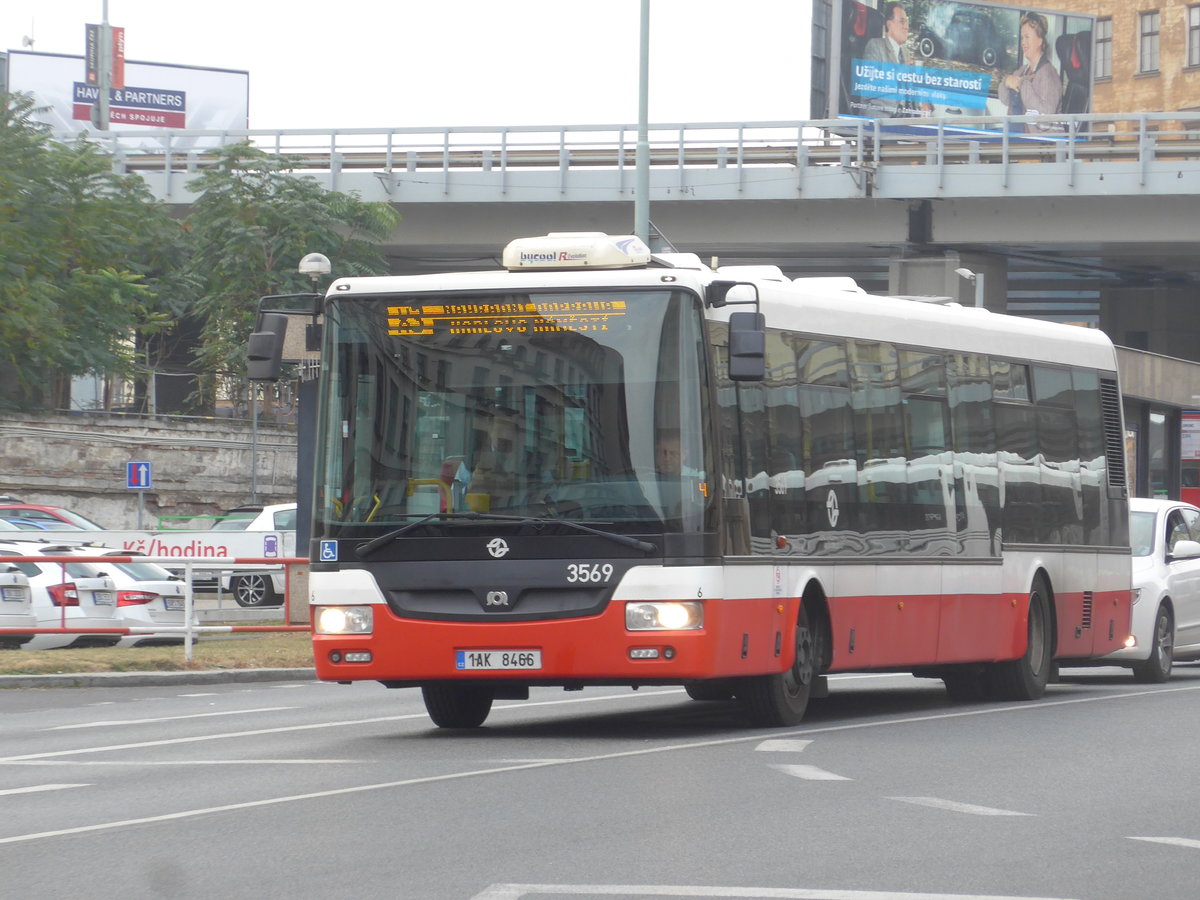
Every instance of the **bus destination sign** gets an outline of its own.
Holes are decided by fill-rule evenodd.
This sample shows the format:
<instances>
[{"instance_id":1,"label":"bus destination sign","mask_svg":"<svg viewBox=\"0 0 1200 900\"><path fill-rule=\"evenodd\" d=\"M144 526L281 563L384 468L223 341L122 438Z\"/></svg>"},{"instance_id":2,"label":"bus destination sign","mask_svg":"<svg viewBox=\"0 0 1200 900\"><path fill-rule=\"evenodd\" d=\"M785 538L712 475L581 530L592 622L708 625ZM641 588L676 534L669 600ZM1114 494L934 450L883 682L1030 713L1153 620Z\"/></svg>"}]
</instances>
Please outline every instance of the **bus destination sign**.
<instances>
[{"instance_id":1,"label":"bus destination sign","mask_svg":"<svg viewBox=\"0 0 1200 900\"><path fill-rule=\"evenodd\" d=\"M625 300L572 299L568 300L533 300L513 302L478 302L454 304L433 304L421 306L388 306L387 311L387 326L389 336L409 337L439 334L471 335L476 334L525 334L563 332L599 332L608 330L610 320L626 316L627 304Z\"/></svg>"}]
</instances>

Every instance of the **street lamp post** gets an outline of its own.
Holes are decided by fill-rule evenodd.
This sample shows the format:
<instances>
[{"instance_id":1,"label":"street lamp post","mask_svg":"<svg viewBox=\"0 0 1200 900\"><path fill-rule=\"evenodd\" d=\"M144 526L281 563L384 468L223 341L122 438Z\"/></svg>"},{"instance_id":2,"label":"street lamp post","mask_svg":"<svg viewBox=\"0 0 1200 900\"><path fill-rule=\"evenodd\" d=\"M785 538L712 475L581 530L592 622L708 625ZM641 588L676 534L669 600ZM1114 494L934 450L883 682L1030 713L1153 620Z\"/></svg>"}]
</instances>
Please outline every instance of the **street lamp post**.
<instances>
[{"instance_id":1,"label":"street lamp post","mask_svg":"<svg viewBox=\"0 0 1200 900\"><path fill-rule=\"evenodd\" d=\"M638 136L636 148L635 221L635 234L649 247L649 156L648 133L648 68L649 46L649 10L650 0L641 0L639 71L639 109Z\"/></svg>"},{"instance_id":2,"label":"street lamp post","mask_svg":"<svg viewBox=\"0 0 1200 900\"><path fill-rule=\"evenodd\" d=\"M984 306L985 275L981 272L977 273L967 268L955 268L955 273L966 280L973 284L975 289L975 306L981 308Z\"/></svg>"},{"instance_id":3,"label":"street lamp post","mask_svg":"<svg viewBox=\"0 0 1200 900\"><path fill-rule=\"evenodd\" d=\"M110 130L110 100L109 93L112 86L112 31L108 18L108 0L102 0L102 21L99 31L99 45L97 49L97 61L99 68L96 128L100 130Z\"/></svg>"},{"instance_id":4,"label":"street lamp post","mask_svg":"<svg viewBox=\"0 0 1200 900\"><path fill-rule=\"evenodd\" d=\"M313 376L315 369L310 369L307 381L302 371L297 388L297 501L301 510L311 510L313 493L313 474L316 438L317 382ZM331 264L328 258L318 253L310 253L303 257L299 265L299 272L311 279L314 294L320 294L319 280L331 273ZM300 515L297 524L297 547L307 547L311 532L311 515ZM314 318L310 330L316 331L316 313L319 309L319 301L315 301L313 306Z\"/></svg>"}]
</instances>

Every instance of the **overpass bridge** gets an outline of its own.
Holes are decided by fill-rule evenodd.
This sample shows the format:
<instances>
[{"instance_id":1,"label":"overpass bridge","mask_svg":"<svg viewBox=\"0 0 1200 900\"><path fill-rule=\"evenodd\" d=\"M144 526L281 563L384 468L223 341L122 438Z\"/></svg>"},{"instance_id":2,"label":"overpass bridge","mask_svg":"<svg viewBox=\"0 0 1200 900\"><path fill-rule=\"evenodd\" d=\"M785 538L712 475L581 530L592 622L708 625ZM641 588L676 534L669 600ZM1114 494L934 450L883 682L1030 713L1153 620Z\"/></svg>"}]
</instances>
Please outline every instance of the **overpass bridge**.
<instances>
[{"instance_id":1,"label":"overpass bridge","mask_svg":"<svg viewBox=\"0 0 1200 900\"><path fill-rule=\"evenodd\" d=\"M1165 478L1178 484L1179 410L1200 404L1200 333L1200 111L1155 114L950 119L773 121L659 124L650 126L650 217L658 232L677 248L726 263L779 265L789 276L851 274L870 292L946 296L998 310L1097 326L1130 350L1129 419L1177 461ZM403 218L384 244L393 274L497 267L501 248L513 237L556 231L631 232L636 178L634 124L262 131L107 132L91 136L112 154L116 170L140 174L160 200L183 207L195 200L189 183L213 158L213 147L247 140L266 152L291 157L296 171L338 191L396 205ZM972 270L983 293L954 273L958 267ZM1136 351L1171 361L1163 366Z\"/></svg>"},{"instance_id":2,"label":"overpass bridge","mask_svg":"<svg viewBox=\"0 0 1200 900\"><path fill-rule=\"evenodd\" d=\"M1117 341L1183 358L1199 357L1200 322L1181 321L1182 297L1200 277L1200 112L1154 114L1008 118L783 121L667 124L650 126L650 216L658 230L677 248L732 263L777 263L789 274L851 274L870 292L951 295L973 303L973 287L952 274L959 266L983 273L988 307L1103 326ZM394 273L496 266L502 245L515 236L558 230L632 231L637 128L633 124L260 131L108 132L92 136L112 153L117 169L140 174L160 199L184 206L194 198L188 185L218 145L248 140L263 150L294 158L296 170L333 189L396 205L403 218L384 246ZM1122 311L1134 307L1134 321L1123 322ZM1146 318L1147 301L1159 315Z\"/></svg>"},{"instance_id":3,"label":"overpass bridge","mask_svg":"<svg viewBox=\"0 0 1200 900\"><path fill-rule=\"evenodd\" d=\"M1117 116L1085 115L1054 119L1052 132L1041 119L907 119L901 123L861 120L671 124L650 127L650 212L656 228L676 247L731 262L773 262L791 274L854 273L869 291L910 288L894 259L959 254L986 272L990 307L1040 291L1067 304L1075 293L1095 312L1103 286L1190 285L1200 274L1200 112ZM499 249L513 236L556 230L632 230L636 125L579 125L209 132L181 130L148 140L145 132L110 132L92 136L112 152L117 169L140 174L159 198L182 206L194 199L188 182L211 158L212 146L246 140L269 152L294 157L296 169L333 189L395 204L404 217L385 245L394 272L496 265ZM1011 133L1025 123L1032 133ZM1068 305L1063 315L1084 312Z\"/></svg>"}]
</instances>

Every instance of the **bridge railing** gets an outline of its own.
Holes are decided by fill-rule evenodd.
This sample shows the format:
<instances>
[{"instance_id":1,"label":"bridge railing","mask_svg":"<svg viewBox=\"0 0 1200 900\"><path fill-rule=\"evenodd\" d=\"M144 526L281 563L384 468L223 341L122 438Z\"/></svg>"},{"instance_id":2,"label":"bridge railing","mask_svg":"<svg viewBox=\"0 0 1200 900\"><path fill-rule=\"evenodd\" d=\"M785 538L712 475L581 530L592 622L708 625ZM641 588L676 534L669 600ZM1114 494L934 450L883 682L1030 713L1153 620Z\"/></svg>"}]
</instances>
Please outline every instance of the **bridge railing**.
<instances>
[{"instance_id":1,"label":"bridge railing","mask_svg":"<svg viewBox=\"0 0 1200 900\"><path fill-rule=\"evenodd\" d=\"M964 164L1131 162L1147 167L1157 162L1200 159L1200 113L1170 112L1129 115L1097 114L1062 116L921 118L892 120L853 119L659 124L648 127L650 167L680 170L838 167L867 173L889 166L925 166L937 169ZM567 173L579 170L612 170L618 187L632 186L636 167L637 127L630 125L537 126L211 131L183 130L154 133L115 130L88 136L112 155L118 171L189 177L216 159L215 148L245 141L271 154L292 157L296 171L325 174L335 190L339 172L353 170L379 173L381 177L423 173L436 181L439 172L448 185L451 173L480 172L504 179L508 173L536 171Z\"/></svg>"}]
</instances>

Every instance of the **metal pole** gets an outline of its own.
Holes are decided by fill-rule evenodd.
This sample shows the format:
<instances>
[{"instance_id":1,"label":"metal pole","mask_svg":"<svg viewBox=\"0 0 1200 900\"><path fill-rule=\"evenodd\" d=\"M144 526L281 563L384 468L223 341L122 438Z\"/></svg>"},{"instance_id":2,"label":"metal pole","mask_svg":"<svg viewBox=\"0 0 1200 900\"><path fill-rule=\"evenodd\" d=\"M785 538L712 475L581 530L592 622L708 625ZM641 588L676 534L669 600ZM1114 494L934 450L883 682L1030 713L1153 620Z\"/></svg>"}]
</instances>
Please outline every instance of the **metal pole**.
<instances>
[{"instance_id":1,"label":"metal pole","mask_svg":"<svg viewBox=\"0 0 1200 900\"><path fill-rule=\"evenodd\" d=\"M97 60L99 67L98 121L96 127L100 130L109 130L110 124L109 97L112 81L112 31L108 19L108 0L103 0L102 13Z\"/></svg>"},{"instance_id":2,"label":"metal pole","mask_svg":"<svg viewBox=\"0 0 1200 900\"><path fill-rule=\"evenodd\" d=\"M255 505L258 501L257 494L258 430L258 382L250 382L249 390L251 411L251 503Z\"/></svg>"},{"instance_id":3,"label":"metal pole","mask_svg":"<svg viewBox=\"0 0 1200 900\"><path fill-rule=\"evenodd\" d=\"M978 272L975 277L975 306L979 308L984 307L985 290L985 276L983 272Z\"/></svg>"},{"instance_id":4,"label":"metal pole","mask_svg":"<svg viewBox=\"0 0 1200 900\"><path fill-rule=\"evenodd\" d=\"M639 109L638 136L636 148L635 223L635 234L645 242L649 244L649 156L648 133L648 77L650 0L641 0L640 48L639 61Z\"/></svg>"}]
</instances>

